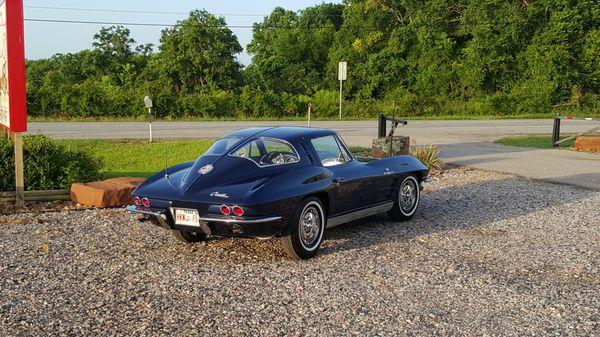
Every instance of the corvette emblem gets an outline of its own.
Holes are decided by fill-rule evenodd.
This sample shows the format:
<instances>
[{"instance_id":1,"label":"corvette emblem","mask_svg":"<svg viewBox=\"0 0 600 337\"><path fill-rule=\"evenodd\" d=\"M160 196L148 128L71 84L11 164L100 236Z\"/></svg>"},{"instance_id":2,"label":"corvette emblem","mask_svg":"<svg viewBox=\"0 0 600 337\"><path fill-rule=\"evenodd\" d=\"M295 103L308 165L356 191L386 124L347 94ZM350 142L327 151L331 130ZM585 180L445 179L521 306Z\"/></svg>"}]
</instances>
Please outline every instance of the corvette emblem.
<instances>
[{"instance_id":1,"label":"corvette emblem","mask_svg":"<svg viewBox=\"0 0 600 337\"><path fill-rule=\"evenodd\" d=\"M210 193L210 196L214 197L225 198L229 198L229 196L225 193L214 192Z\"/></svg>"},{"instance_id":2,"label":"corvette emblem","mask_svg":"<svg viewBox=\"0 0 600 337\"><path fill-rule=\"evenodd\" d=\"M206 174L210 173L214 169L213 165L209 164L206 165L200 168L198 172L203 175Z\"/></svg>"}]
</instances>

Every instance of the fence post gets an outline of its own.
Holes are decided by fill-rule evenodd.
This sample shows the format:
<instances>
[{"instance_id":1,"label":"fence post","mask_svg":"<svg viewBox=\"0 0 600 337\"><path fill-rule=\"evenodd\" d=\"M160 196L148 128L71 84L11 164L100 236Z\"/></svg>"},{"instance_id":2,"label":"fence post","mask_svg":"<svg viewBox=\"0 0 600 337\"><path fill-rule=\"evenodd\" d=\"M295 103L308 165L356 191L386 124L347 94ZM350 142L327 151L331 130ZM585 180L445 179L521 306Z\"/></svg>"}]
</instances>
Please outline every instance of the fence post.
<instances>
[{"instance_id":1,"label":"fence post","mask_svg":"<svg viewBox=\"0 0 600 337\"><path fill-rule=\"evenodd\" d=\"M561 120L560 115L558 115L554 117L553 131L552 136L552 146L555 147L559 147L559 144L557 144L560 138L560 126Z\"/></svg>"},{"instance_id":2,"label":"fence post","mask_svg":"<svg viewBox=\"0 0 600 337\"><path fill-rule=\"evenodd\" d=\"M386 137L386 119L383 113L379 115L378 130L378 138L382 138Z\"/></svg>"}]
</instances>

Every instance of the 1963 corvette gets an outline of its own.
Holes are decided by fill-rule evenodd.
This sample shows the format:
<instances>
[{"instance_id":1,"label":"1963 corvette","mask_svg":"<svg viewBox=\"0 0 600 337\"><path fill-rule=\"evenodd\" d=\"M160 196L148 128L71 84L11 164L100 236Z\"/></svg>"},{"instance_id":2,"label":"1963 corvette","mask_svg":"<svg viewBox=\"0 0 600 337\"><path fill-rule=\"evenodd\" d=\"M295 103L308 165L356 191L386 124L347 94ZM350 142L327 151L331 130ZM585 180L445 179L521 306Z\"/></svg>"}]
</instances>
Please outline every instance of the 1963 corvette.
<instances>
[{"instance_id":1,"label":"1963 corvette","mask_svg":"<svg viewBox=\"0 0 600 337\"><path fill-rule=\"evenodd\" d=\"M269 127L238 130L216 141L209 150L195 161L173 166L149 178L133 192L135 205L128 207L131 212L141 213L140 220L148 220L171 231L177 239L189 243L201 241L210 236L234 236L259 238L280 237L284 249L291 257L301 259L311 258L317 253L327 228L386 211L392 221L407 221L414 215L418 205L423 182L428 181L428 168L412 156L397 156L366 162L356 160L340 137L333 130L296 127Z\"/></svg>"}]
</instances>

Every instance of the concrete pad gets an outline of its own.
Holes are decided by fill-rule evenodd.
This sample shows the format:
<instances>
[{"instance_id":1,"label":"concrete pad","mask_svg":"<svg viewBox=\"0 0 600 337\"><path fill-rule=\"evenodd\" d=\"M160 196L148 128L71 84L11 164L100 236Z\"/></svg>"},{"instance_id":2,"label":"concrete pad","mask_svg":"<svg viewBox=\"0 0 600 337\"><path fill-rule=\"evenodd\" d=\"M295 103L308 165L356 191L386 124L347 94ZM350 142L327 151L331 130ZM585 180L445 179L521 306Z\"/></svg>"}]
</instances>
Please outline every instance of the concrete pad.
<instances>
[{"instance_id":1,"label":"concrete pad","mask_svg":"<svg viewBox=\"0 0 600 337\"><path fill-rule=\"evenodd\" d=\"M122 177L120 178L115 178L102 181L86 183L77 183L72 185L70 194L72 201L76 202L80 204L102 208L104 207L125 206L133 203L131 192L146 179L140 178Z\"/></svg>"},{"instance_id":2,"label":"concrete pad","mask_svg":"<svg viewBox=\"0 0 600 337\"><path fill-rule=\"evenodd\" d=\"M577 186L592 190L600 190L600 155L566 150L527 148L507 146L485 142L474 142L459 144L449 144L441 146L440 157L447 163L501 172L550 182Z\"/></svg>"}]
</instances>

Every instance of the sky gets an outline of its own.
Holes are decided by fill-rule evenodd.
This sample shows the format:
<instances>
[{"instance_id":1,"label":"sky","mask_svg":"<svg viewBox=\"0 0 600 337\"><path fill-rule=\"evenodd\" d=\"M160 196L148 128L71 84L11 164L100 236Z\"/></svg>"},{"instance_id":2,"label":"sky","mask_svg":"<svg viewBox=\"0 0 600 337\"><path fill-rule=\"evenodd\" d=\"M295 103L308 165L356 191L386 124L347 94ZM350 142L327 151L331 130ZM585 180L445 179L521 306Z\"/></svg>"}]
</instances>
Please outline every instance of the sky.
<instances>
[{"instance_id":1,"label":"sky","mask_svg":"<svg viewBox=\"0 0 600 337\"><path fill-rule=\"evenodd\" d=\"M228 25L251 26L253 22L260 21L277 6L293 11L324 2L320 0L208 0L203 1L177 0L158 1L154 0L106 0L102 1L80 0L24 0L24 18L36 19L123 22L158 23L168 25L187 17L186 13L194 9L205 9L214 14L220 14L225 17ZM31 59L45 58L58 53L75 52L92 47L93 36L103 26L96 24L86 24L35 22L25 20L25 40L26 58ZM158 45L162 27L128 26L132 36L138 44L151 43ZM252 28L232 28L244 50L252 36ZM67 8L161 12L159 14L101 11L62 10L39 7L58 7ZM236 57L244 65L250 64L250 56L244 52ZM340 3L342 0L327 0L326 2Z\"/></svg>"}]
</instances>

